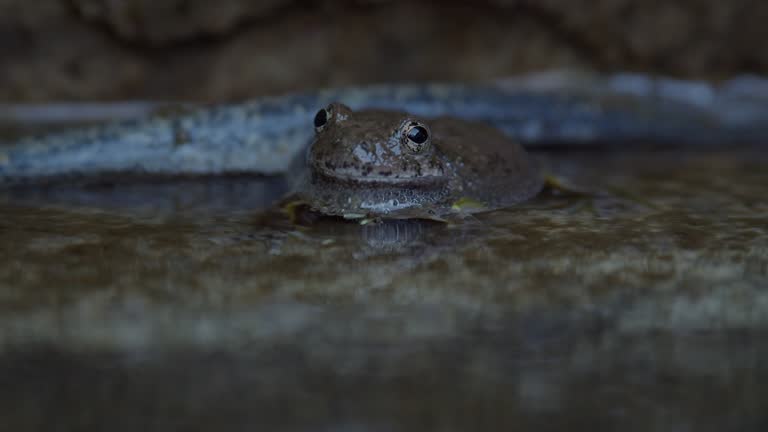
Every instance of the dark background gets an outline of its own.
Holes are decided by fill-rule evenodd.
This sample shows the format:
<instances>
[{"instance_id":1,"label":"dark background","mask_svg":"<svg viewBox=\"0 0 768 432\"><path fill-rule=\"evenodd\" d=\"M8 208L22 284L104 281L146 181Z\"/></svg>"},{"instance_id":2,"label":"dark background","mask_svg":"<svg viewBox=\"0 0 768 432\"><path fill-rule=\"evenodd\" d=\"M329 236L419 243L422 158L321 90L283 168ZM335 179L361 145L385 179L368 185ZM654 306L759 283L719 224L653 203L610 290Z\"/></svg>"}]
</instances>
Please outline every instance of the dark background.
<instances>
[{"instance_id":1,"label":"dark background","mask_svg":"<svg viewBox=\"0 0 768 432\"><path fill-rule=\"evenodd\" d=\"M228 0L0 0L0 101L107 100L134 98L194 100L239 100L250 96L319 87L374 82L434 80L479 80L545 69L568 67L603 72L621 70L657 73L686 78L720 79L740 73L768 73L768 51L763 47L768 36L768 2L761 0L524 0L445 1L439 2L383 0L354 1Z\"/></svg>"}]
</instances>

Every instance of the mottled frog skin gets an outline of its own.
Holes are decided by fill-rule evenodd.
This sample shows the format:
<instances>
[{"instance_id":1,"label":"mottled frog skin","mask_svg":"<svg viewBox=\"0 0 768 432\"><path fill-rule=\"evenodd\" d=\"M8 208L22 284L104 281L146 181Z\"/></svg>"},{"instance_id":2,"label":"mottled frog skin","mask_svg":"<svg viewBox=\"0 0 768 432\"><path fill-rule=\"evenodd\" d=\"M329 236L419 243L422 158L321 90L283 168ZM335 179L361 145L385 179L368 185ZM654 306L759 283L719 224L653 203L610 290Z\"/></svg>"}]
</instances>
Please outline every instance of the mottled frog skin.
<instances>
[{"instance_id":1,"label":"mottled frog skin","mask_svg":"<svg viewBox=\"0 0 768 432\"><path fill-rule=\"evenodd\" d=\"M334 103L318 112L315 118L315 137L307 151L307 171L298 185L296 192L299 198L321 213L349 218L381 217L388 218L440 218L459 213L470 213L507 207L534 197L542 188L542 178L539 171L522 146L496 129L483 123L448 117L429 119L414 116L402 111L370 110L353 111L343 104Z\"/></svg>"}]
</instances>

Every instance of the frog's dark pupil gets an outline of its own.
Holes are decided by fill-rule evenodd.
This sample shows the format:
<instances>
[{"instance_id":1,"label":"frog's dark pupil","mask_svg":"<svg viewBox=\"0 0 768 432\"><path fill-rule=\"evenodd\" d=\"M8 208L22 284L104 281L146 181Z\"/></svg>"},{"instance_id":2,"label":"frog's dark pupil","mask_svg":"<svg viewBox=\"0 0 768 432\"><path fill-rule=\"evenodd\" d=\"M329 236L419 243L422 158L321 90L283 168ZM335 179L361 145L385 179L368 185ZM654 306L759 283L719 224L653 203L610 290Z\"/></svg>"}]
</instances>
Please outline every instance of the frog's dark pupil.
<instances>
[{"instance_id":1,"label":"frog's dark pupil","mask_svg":"<svg viewBox=\"0 0 768 432\"><path fill-rule=\"evenodd\" d=\"M327 124L328 117L326 109L322 109L317 112L317 113L314 118L314 124L315 128L320 128Z\"/></svg>"},{"instance_id":2,"label":"frog's dark pupil","mask_svg":"<svg viewBox=\"0 0 768 432\"><path fill-rule=\"evenodd\" d=\"M422 144L427 141L428 137L428 133L425 127L419 126L414 127L410 128L407 134L408 139L412 141L417 144Z\"/></svg>"}]
</instances>

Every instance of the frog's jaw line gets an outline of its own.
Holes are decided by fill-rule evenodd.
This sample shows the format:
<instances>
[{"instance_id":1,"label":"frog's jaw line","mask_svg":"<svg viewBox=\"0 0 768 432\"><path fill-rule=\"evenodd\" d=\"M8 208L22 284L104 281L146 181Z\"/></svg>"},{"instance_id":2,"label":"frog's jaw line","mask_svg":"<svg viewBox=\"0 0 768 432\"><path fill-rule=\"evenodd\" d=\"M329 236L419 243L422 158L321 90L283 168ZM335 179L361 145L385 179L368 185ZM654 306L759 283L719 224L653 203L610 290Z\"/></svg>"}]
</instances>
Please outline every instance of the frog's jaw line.
<instances>
[{"instance_id":1,"label":"frog's jaw line","mask_svg":"<svg viewBox=\"0 0 768 432\"><path fill-rule=\"evenodd\" d=\"M364 202L366 201L360 203L360 208L365 210L369 214L388 214L402 211L410 209L416 206L417 204L410 203L402 205L398 203L396 204L391 200L388 202L374 202L376 201Z\"/></svg>"},{"instance_id":2,"label":"frog's jaw line","mask_svg":"<svg viewBox=\"0 0 768 432\"><path fill-rule=\"evenodd\" d=\"M439 187L448 183L448 177L427 176L416 178L412 178L373 176L355 176L339 175L338 173L325 169L321 167L313 166L311 170L315 178L323 178L323 181L335 183L346 186L354 187L361 184L365 187L374 187L378 186L387 187L400 187L404 188L417 187Z\"/></svg>"},{"instance_id":3,"label":"frog's jaw line","mask_svg":"<svg viewBox=\"0 0 768 432\"><path fill-rule=\"evenodd\" d=\"M436 184L419 184L408 186L388 184L362 184L358 182L347 182L314 173L307 180L299 194L314 209L326 214L341 216L364 214L377 217L396 218L405 213L419 215L423 207L424 217L429 216L427 209L444 207L449 200L449 189L446 185Z\"/></svg>"}]
</instances>

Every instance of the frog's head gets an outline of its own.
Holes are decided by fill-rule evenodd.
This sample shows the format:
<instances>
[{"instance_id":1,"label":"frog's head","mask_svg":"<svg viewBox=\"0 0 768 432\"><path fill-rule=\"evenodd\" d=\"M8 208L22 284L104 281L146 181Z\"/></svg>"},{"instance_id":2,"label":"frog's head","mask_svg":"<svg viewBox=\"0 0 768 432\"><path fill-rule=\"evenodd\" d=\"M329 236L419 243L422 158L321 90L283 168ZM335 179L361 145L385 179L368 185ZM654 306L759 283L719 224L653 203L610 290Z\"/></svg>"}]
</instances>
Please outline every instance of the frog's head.
<instances>
[{"instance_id":1,"label":"frog's head","mask_svg":"<svg viewBox=\"0 0 768 432\"><path fill-rule=\"evenodd\" d=\"M315 138L308 152L308 163L313 173L331 180L344 183L387 186L439 184L447 181L447 170L434 147L432 134L428 125L404 113L379 110L367 110L354 112L348 107L339 103L333 103L317 112L314 118Z\"/></svg>"}]
</instances>

